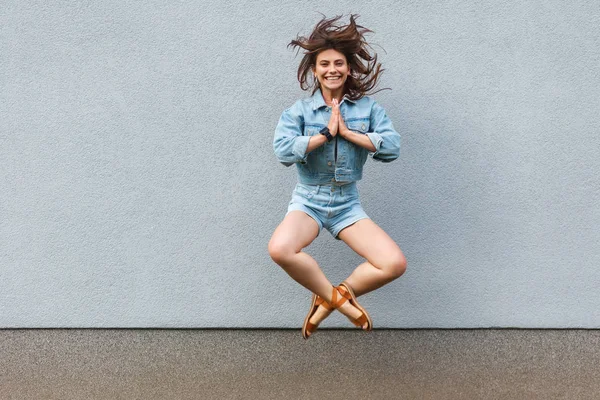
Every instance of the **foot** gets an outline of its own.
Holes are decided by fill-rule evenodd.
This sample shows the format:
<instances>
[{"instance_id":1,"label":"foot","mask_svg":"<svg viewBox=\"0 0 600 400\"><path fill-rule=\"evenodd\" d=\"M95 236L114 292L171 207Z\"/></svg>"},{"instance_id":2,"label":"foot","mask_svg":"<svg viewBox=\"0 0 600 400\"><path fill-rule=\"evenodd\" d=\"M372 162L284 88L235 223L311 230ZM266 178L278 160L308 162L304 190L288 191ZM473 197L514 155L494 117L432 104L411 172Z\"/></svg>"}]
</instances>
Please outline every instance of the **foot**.
<instances>
[{"instance_id":1,"label":"foot","mask_svg":"<svg viewBox=\"0 0 600 400\"><path fill-rule=\"evenodd\" d=\"M333 310L330 310L326 308L321 304L314 313L309 320L309 322L315 325L318 325L331 314ZM307 332L307 334L309 337L311 333Z\"/></svg>"},{"instance_id":2,"label":"foot","mask_svg":"<svg viewBox=\"0 0 600 400\"><path fill-rule=\"evenodd\" d=\"M330 315L333 309L337 309L351 320L355 325L359 326L364 330L369 330L370 326L366 316L366 311L355 306L352 291L342 283L339 287L332 287L332 296L331 303L326 302L320 297L313 294L310 316L307 316L308 320L305 321L302 332L304 338L308 339L322 321ZM360 325L357 321L361 316L363 321ZM320 304L315 309L316 304Z\"/></svg>"},{"instance_id":3,"label":"foot","mask_svg":"<svg viewBox=\"0 0 600 400\"><path fill-rule=\"evenodd\" d=\"M347 301L339 307L338 310L347 317L351 320L355 320L361 316L362 315L362 311L361 311L350 303L351 302ZM368 322L366 322L360 327L365 331L368 327Z\"/></svg>"}]
</instances>

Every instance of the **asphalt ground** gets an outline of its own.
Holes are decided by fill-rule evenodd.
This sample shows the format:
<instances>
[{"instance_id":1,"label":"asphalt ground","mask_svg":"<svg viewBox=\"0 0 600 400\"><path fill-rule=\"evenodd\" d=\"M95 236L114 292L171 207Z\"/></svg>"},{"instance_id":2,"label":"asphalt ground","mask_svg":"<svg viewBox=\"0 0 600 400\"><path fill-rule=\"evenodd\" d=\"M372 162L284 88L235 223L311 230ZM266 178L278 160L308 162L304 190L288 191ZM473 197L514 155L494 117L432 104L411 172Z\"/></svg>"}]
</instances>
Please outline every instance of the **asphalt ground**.
<instances>
[{"instance_id":1,"label":"asphalt ground","mask_svg":"<svg viewBox=\"0 0 600 400\"><path fill-rule=\"evenodd\" d=\"M0 399L317 399L600 399L600 330L477 329L473 330L376 330L368 333L355 330L320 330L308 340L303 340L298 330L132 329L0 329Z\"/></svg>"}]
</instances>

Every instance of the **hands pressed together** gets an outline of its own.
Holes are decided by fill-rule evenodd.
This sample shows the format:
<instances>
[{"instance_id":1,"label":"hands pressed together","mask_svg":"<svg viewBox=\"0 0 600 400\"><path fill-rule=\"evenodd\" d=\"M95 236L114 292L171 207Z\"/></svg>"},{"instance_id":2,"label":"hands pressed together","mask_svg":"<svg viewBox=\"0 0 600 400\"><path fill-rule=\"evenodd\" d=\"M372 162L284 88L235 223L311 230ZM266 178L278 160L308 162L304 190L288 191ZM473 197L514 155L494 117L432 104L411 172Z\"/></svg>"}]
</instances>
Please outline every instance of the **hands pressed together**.
<instances>
[{"instance_id":1,"label":"hands pressed together","mask_svg":"<svg viewBox=\"0 0 600 400\"><path fill-rule=\"evenodd\" d=\"M339 133L342 138L347 138L351 131L347 127L341 115L339 102L334 98L332 101L332 113L328 125L329 133L334 137Z\"/></svg>"},{"instance_id":2,"label":"hands pressed together","mask_svg":"<svg viewBox=\"0 0 600 400\"><path fill-rule=\"evenodd\" d=\"M368 136L355 133L349 129L341 115L339 102L335 99L332 100L332 111L328 125L328 128L332 137L339 135L343 138L353 143L358 146L365 148L370 151L376 151ZM320 146L324 145L326 142L325 136L317 135L310 139L307 149L307 153Z\"/></svg>"}]
</instances>

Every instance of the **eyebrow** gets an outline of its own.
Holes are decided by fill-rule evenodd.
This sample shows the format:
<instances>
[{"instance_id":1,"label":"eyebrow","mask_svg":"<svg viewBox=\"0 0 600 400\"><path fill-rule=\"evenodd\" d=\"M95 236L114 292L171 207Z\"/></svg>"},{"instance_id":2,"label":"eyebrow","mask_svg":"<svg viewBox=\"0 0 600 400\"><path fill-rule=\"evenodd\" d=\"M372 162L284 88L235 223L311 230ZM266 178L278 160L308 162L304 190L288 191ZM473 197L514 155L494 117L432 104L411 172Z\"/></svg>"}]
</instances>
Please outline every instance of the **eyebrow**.
<instances>
[{"instance_id":1,"label":"eyebrow","mask_svg":"<svg viewBox=\"0 0 600 400\"><path fill-rule=\"evenodd\" d=\"M323 59L318 62L329 62L329 60L325 59ZM345 60L341 59L337 59L335 60L334 61L334 62L341 61L343 62Z\"/></svg>"}]
</instances>

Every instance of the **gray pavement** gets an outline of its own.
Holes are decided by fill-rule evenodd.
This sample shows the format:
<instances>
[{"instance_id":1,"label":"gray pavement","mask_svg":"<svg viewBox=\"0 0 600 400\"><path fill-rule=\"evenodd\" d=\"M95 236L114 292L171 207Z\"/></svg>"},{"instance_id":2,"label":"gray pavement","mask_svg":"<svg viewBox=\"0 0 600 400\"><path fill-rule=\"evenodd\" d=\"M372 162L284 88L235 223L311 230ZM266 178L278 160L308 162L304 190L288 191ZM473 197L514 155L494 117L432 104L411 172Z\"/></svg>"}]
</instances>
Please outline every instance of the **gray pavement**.
<instances>
[{"instance_id":1,"label":"gray pavement","mask_svg":"<svg viewBox=\"0 0 600 400\"><path fill-rule=\"evenodd\" d=\"M308 341L302 340L299 330L258 330L50 329L0 330L0 399L320 399L600 399L600 330L526 330L504 329L461 330L377 330L369 333L347 330L320 330Z\"/></svg>"}]
</instances>

